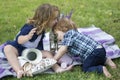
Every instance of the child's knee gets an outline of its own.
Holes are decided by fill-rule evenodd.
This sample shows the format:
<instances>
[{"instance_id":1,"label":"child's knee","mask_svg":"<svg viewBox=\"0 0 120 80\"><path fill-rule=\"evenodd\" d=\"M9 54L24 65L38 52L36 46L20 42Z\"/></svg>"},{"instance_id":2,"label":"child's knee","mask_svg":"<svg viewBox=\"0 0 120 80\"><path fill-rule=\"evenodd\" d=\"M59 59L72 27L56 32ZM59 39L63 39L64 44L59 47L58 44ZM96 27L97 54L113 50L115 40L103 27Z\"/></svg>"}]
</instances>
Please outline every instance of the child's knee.
<instances>
[{"instance_id":1,"label":"child's knee","mask_svg":"<svg viewBox=\"0 0 120 80\"><path fill-rule=\"evenodd\" d=\"M12 50L16 50L16 48L10 45L6 45L4 48L4 51Z\"/></svg>"},{"instance_id":2,"label":"child's knee","mask_svg":"<svg viewBox=\"0 0 120 80\"><path fill-rule=\"evenodd\" d=\"M6 45L4 48L4 52L5 51L11 48L11 46L10 45Z\"/></svg>"}]
</instances>

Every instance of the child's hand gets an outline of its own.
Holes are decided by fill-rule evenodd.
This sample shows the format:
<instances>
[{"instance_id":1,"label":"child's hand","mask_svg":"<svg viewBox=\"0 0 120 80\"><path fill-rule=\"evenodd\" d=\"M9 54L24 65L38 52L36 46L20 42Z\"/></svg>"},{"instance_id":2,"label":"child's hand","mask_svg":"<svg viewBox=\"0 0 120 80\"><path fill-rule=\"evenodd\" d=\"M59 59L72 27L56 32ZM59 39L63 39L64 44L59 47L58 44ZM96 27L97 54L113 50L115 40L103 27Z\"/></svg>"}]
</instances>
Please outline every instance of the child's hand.
<instances>
[{"instance_id":1,"label":"child's hand","mask_svg":"<svg viewBox=\"0 0 120 80\"><path fill-rule=\"evenodd\" d=\"M37 28L33 28L28 34L28 36L27 34L29 41L31 39L36 31Z\"/></svg>"}]
</instances>

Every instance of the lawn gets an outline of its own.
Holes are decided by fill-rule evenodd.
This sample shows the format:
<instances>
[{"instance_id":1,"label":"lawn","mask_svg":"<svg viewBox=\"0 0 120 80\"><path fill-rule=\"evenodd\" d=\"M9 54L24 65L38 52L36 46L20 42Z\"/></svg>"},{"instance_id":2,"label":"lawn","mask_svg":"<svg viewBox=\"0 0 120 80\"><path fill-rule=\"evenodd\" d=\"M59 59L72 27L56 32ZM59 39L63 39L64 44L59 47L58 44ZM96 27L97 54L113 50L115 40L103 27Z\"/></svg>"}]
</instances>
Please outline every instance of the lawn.
<instances>
[{"instance_id":1,"label":"lawn","mask_svg":"<svg viewBox=\"0 0 120 80\"><path fill-rule=\"evenodd\" d=\"M92 25L93 24L98 27L99 27L106 32L112 35L115 39L117 44L120 46L120 1L118 0L0 0L0 45L8 40L12 40L19 30L24 24L27 20L27 19L32 17L34 12L34 11L38 5L45 3L48 3L53 4L59 7L61 11L61 13L65 14L65 15L69 13L72 8L73 10L73 14L71 18L79 27L87 27ZM99 80L110 80L108 79L103 76L105 75L93 73L84 73L82 72L80 67L79 66L75 66L72 72L71 71L59 74L43 74L35 75L35 76L31 78L29 77L25 77L20 80ZM118 58L114 60L118 67L115 71L111 69L107 66L109 69L109 70L113 76L113 77L111 80L119 80L120 76L120 58ZM13 77L5 77L7 78L3 78L3 80L17 80L17 78Z\"/></svg>"}]
</instances>

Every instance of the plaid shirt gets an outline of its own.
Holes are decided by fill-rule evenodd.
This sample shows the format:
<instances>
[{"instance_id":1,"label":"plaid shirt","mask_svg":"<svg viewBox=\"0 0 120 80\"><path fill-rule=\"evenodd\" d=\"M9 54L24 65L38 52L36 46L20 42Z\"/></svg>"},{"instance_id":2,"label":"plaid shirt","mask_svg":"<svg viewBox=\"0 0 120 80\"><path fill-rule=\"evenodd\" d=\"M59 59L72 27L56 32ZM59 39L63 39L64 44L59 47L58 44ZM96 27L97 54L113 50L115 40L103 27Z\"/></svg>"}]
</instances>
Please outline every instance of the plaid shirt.
<instances>
[{"instance_id":1,"label":"plaid shirt","mask_svg":"<svg viewBox=\"0 0 120 80\"><path fill-rule=\"evenodd\" d=\"M92 38L87 35L81 33L75 30L68 30L70 31L66 32L62 41L62 45L64 45L68 46L68 51L70 54L76 56L74 55L79 55L82 61L84 61L89 55L90 54L92 53L95 48L99 45L101 45L96 41L92 39Z\"/></svg>"}]
</instances>

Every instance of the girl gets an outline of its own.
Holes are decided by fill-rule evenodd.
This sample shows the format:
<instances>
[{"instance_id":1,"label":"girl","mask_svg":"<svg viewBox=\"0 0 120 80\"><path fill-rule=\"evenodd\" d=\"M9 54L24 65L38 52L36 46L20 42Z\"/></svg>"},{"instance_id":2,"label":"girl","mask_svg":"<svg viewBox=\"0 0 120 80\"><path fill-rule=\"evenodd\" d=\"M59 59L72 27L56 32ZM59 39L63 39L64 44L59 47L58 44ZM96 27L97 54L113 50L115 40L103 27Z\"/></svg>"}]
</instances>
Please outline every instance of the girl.
<instances>
[{"instance_id":1,"label":"girl","mask_svg":"<svg viewBox=\"0 0 120 80\"><path fill-rule=\"evenodd\" d=\"M54 55L54 59L58 60L59 59L60 59L62 55L63 55L68 51L71 55L75 55L76 57L76 55L80 57L83 64L82 65L82 70L85 72L91 72L95 71L99 73L104 73L105 76L109 78L111 77L111 75L108 71L104 64L106 63L107 64L112 68L116 68L116 67L115 63L111 60L112 59L106 58L106 53L104 48L101 44L97 42L87 35L81 33L77 31L77 27L76 26L72 21L65 18L62 19L58 22L56 26L53 27L53 32L57 35L57 39L60 41L62 40L61 44L63 45L59 48L59 49L55 56Z\"/></svg>"},{"instance_id":2,"label":"girl","mask_svg":"<svg viewBox=\"0 0 120 80\"><path fill-rule=\"evenodd\" d=\"M57 22L59 14L59 10L58 7L48 4L43 4L41 5L37 8L33 17L33 18L28 21L28 23L27 23L22 27L20 31L17 35L14 41L10 41L6 43L8 44L4 47L3 52L5 53L6 57L8 60L8 61L15 71L17 75L17 78L21 78L24 74L24 72L20 65L18 61L18 56L21 56L21 53L24 49L29 48L36 48L40 50L43 50L42 52L43 54L44 59L46 57L53 58L52 53L51 55L48 51L44 51L43 49L43 42L42 40L44 36L46 30L49 28L53 27ZM58 66L56 63L53 67L53 70L56 72L62 72L70 69L70 67L66 68L68 69L63 69Z\"/></svg>"}]
</instances>

